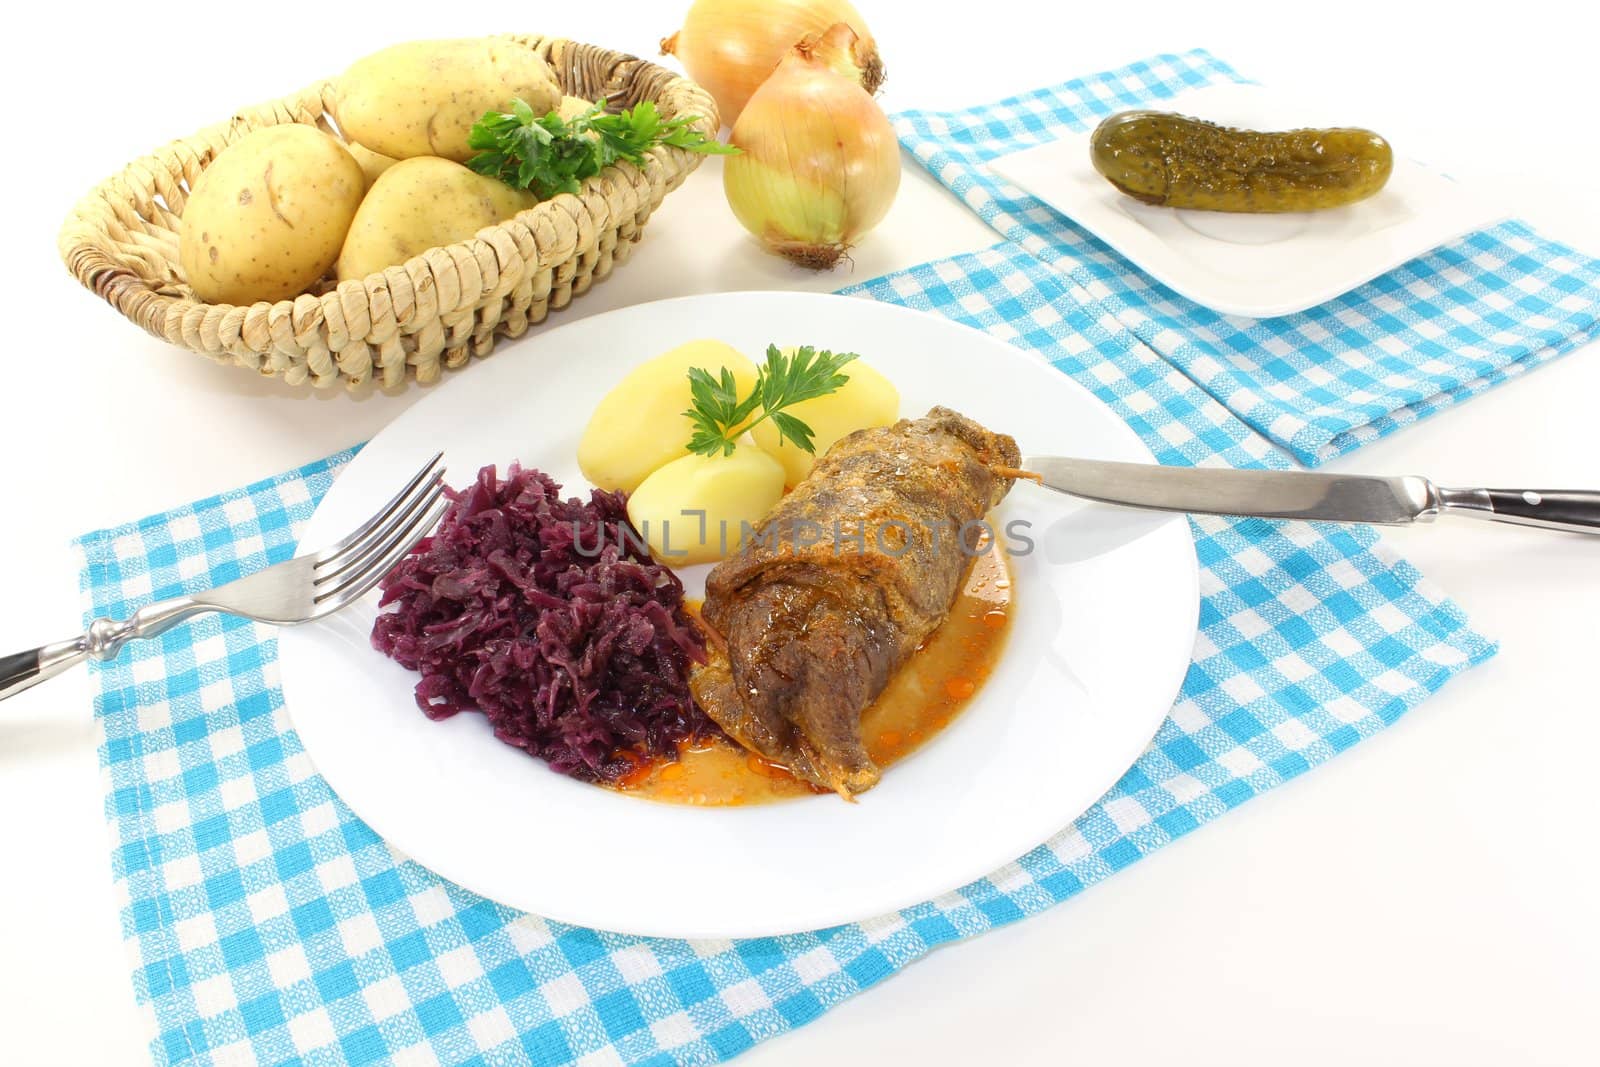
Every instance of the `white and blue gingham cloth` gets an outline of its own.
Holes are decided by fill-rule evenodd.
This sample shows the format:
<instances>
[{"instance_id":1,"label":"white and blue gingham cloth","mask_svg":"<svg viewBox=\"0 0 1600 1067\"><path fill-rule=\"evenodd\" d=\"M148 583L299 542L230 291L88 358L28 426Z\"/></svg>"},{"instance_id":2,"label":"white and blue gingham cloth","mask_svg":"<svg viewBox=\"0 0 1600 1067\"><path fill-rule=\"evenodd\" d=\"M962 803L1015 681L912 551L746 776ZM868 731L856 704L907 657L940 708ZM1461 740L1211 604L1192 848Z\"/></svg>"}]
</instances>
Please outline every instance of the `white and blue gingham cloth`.
<instances>
[{"instance_id":1,"label":"white and blue gingham cloth","mask_svg":"<svg viewBox=\"0 0 1600 1067\"><path fill-rule=\"evenodd\" d=\"M338 800L310 763L283 710L273 629L213 614L130 648L93 674L123 927L157 1062L670 1065L715 1063L814 1018L939 946L1039 912L1371 735L1494 650L1455 606L1365 529L1205 519L1194 522L1202 596L1199 638L1180 698L1148 750L1109 793L1074 824L986 879L904 911L791 937L733 941L648 939L562 925L473 896L397 853ZM892 274L849 290L856 296L905 304L982 328L1073 375L1125 419L1164 463L1286 467L1285 459L1183 376L1108 321L1097 322L1071 301L1059 279L1014 245ZM293 555L297 534L350 455L348 451L282 476L80 539L87 613L123 616L152 599L202 589Z\"/></svg>"},{"instance_id":2,"label":"white and blue gingham cloth","mask_svg":"<svg viewBox=\"0 0 1600 1067\"><path fill-rule=\"evenodd\" d=\"M902 144L936 177L994 228L1063 274L1074 299L1099 305L1258 431L1290 450L1303 463L1313 466L1469 398L1591 340L1600 328L1600 263L1512 221L1438 248L1345 295L1305 312L1261 320L1216 313L1154 282L1078 225L987 169L990 159L1090 128L1113 111L1152 106L1194 87L1243 79L1208 52L1165 55L989 104L950 112L908 111L893 117Z\"/></svg>"}]
</instances>

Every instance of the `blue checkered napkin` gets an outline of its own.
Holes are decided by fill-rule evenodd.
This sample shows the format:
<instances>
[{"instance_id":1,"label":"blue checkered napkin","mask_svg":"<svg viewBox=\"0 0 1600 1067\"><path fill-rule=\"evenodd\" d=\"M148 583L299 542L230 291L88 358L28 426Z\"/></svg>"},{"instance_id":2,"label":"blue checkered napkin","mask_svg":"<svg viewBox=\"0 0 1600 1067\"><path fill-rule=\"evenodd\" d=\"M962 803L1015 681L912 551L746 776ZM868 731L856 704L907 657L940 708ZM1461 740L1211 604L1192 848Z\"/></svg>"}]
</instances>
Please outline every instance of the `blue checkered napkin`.
<instances>
[{"instance_id":1,"label":"blue checkered napkin","mask_svg":"<svg viewBox=\"0 0 1600 1067\"><path fill-rule=\"evenodd\" d=\"M473 896L392 850L333 795L305 755L282 707L272 629L213 615L131 648L94 673L114 844L113 863L137 996L151 1019L156 1060L245 1063L709 1064L814 1018L932 949L1042 910L1372 734L1493 650L1450 602L1364 530L1207 520L1194 524L1204 601L1194 663L1168 721L1130 772L1077 823L987 878L907 910L840 927L773 939L689 942L623 936L553 923ZM918 307L984 328L1054 364L1114 407L1165 462L1281 466L1286 462L1185 378L1123 333L1112 334L1070 301L1059 279L1012 245L871 281L854 294ZM81 539L88 612L122 616L149 599L197 589L291 555L295 533L350 454L344 453L276 479Z\"/></svg>"},{"instance_id":2,"label":"blue checkered napkin","mask_svg":"<svg viewBox=\"0 0 1600 1067\"><path fill-rule=\"evenodd\" d=\"M894 126L907 149L991 226L1064 274L1074 299L1100 305L1254 428L1312 466L1436 413L1589 341L1600 328L1600 264L1513 221L1457 240L1314 310L1266 320L1220 315L1150 280L1085 230L984 167L986 161L1090 127L1115 110L1152 105L1190 88L1243 79L1204 50L1158 57L980 107L941 113L910 111L895 116Z\"/></svg>"}]
</instances>

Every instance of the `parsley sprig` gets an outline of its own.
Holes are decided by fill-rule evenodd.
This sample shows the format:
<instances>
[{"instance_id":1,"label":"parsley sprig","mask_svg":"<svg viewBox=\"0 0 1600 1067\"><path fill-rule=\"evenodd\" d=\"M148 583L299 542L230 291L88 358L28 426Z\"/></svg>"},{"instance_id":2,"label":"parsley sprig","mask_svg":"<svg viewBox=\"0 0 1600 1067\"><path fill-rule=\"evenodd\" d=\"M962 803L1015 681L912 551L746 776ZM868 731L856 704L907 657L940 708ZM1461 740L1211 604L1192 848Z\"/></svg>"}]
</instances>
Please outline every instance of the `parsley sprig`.
<instances>
[{"instance_id":1,"label":"parsley sprig","mask_svg":"<svg viewBox=\"0 0 1600 1067\"><path fill-rule=\"evenodd\" d=\"M510 112L487 112L470 130L468 145L479 153L466 162L474 172L494 177L546 199L560 193L577 193L581 182L617 160L641 162L649 148L665 145L708 154L731 154L739 149L707 137L693 125L700 119L692 114L664 120L651 100L616 114L607 113L599 103L576 117L565 119L556 111L540 116L521 98L512 101Z\"/></svg>"},{"instance_id":2,"label":"parsley sprig","mask_svg":"<svg viewBox=\"0 0 1600 1067\"><path fill-rule=\"evenodd\" d=\"M733 454L737 436L769 417L783 439L808 453L814 454L813 431L804 421L782 410L797 403L834 393L850 379L839 370L858 356L854 353L836 353L802 345L790 357L773 345L768 346L765 365L758 372L757 382L749 395L740 399L733 373L724 366L716 377L701 367L688 370L693 405L685 414L695 426L687 448L691 453L708 456ZM746 422L759 406L763 412L752 421Z\"/></svg>"}]
</instances>

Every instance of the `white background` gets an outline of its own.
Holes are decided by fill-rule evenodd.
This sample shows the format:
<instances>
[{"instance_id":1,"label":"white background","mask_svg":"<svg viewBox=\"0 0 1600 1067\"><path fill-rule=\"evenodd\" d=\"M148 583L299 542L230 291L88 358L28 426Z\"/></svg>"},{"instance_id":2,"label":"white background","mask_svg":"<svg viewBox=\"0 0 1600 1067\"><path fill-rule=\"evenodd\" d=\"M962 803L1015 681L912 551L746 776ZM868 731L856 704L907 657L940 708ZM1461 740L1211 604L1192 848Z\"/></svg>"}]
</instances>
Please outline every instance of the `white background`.
<instances>
[{"instance_id":1,"label":"white background","mask_svg":"<svg viewBox=\"0 0 1600 1067\"><path fill-rule=\"evenodd\" d=\"M1591 1010L1600 999L1600 880L1593 837L1600 542L1508 528L1457 526L1398 531L1389 540L1460 601L1503 651L1379 737L1154 855L1048 914L940 952L802 1030L759 1047L741 1062L765 1066L903 1058L928 1063L1559 1063L1592 1062ZM342 68L355 56L400 39L508 30L556 33L646 55L676 24L680 4L324 3L146 8L46 3L12 26L3 77L10 144L4 169L6 351L0 381L0 449L7 473L0 650L18 649L73 632L79 612L69 538L309 461L369 436L422 394L298 393L149 339L69 280L54 252L57 225L82 191L150 147ZM1577 5L1519 2L1480 16L1466 5L1350 3L1324 5L862 2L890 67L886 108L966 106L1163 51L1205 46L1253 78L1347 104L1351 122L1376 126L1402 151L1509 199L1522 218L1592 253L1600 253L1593 178L1600 168L1592 111L1595 44ZM87 686L80 671L0 705L0 1060L32 1064L141 1063L146 1035L132 996L113 893ZM629 264L550 323L666 295L739 288L830 288L998 240L909 161L895 210L856 253L854 271L813 278L756 252L725 210L714 160L668 201ZM1424 473L1451 484L1600 488L1600 353L1589 349L1336 463L1335 469Z\"/></svg>"}]
</instances>

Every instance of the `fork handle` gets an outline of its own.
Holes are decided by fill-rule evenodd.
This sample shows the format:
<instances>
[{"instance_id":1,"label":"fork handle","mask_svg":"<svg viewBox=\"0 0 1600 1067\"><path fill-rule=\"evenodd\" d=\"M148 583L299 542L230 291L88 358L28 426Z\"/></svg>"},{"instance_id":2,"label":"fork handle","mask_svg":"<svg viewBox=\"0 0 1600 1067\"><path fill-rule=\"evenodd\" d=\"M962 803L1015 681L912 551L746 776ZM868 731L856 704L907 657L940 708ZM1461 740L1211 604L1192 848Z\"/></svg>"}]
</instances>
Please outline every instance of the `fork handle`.
<instances>
[{"instance_id":1,"label":"fork handle","mask_svg":"<svg viewBox=\"0 0 1600 1067\"><path fill-rule=\"evenodd\" d=\"M90 657L105 660L113 659L130 639L156 637L191 615L214 609L185 596L154 603L141 608L125 622L102 617L94 620L84 634L23 652L0 657L0 701L60 673Z\"/></svg>"}]
</instances>

